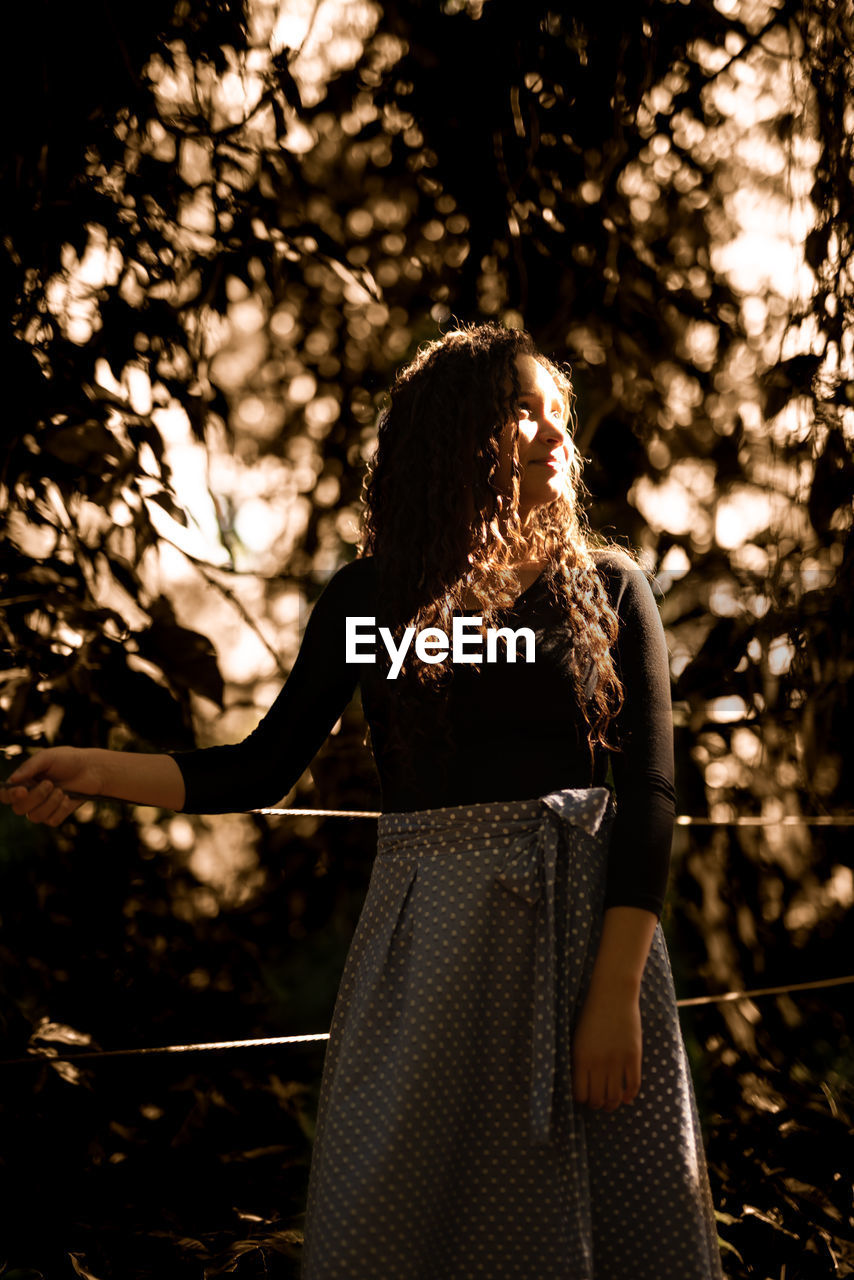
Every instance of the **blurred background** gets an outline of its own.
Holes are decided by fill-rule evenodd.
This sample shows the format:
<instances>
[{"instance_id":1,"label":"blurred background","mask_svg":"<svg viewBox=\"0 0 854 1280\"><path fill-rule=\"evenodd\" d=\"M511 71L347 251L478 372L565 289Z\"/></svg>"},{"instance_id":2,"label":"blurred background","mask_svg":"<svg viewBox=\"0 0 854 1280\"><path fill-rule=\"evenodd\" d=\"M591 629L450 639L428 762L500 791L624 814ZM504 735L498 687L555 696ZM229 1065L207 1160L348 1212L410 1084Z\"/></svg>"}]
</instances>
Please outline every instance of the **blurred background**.
<instances>
[{"instance_id":1,"label":"blurred background","mask_svg":"<svg viewBox=\"0 0 854 1280\"><path fill-rule=\"evenodd\" d=\"M658 583L672 666L679 819L664 924L680 999L851 976L852 778L854 312L854 15L834 0L641 0L617 20L607 4L496 0L148 0L39 1L7 10L6 131L0 162L6 406L0 476L0 697L4 777L33 748L57 743L155 752L239 740L257 724L289 673L309 609L331 574L357 551L361 486L385 390L398 366L456 319L528 327L544 351L573 365L591 525L639 550ZM370 873L377 828L372 819L188 815L97 801L55 831L0 810L0 1059L41 1058L1 1068L5 1278L295 1276L324 1043L168 1057L154 1055L50 1065L50 1050L131 1048L325 1031ZM854 1275L851 985L683 1008L727 1276L773 1280ZM357 699L283 804L316 809L376 809L378 787Z\"/></svg>"}]
</instances>

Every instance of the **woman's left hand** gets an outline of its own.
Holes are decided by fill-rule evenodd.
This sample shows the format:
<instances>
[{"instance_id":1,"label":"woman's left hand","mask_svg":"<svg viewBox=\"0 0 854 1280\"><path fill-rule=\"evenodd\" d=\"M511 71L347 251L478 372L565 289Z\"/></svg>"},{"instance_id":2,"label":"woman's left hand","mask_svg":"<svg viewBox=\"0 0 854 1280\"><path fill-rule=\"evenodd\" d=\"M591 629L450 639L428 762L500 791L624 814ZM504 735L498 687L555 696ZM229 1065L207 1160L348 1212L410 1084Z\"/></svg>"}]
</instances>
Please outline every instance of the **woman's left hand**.
<instances>
[{"instance_id":1,"label":"woman's left hand","mask_svg":"<svg viewBox=\"0 0 854 1280\"><path fill-rule=\"evenodd\" d=\"M608 993L589 991L576 1026L572 1046L573 1097L577 1103L585 1103L592 1108L613 1111L622 1103L631 1103L639 1092L641 1082L642 1034L639 998L634 995Z\"/></svg>"}]
</instances>

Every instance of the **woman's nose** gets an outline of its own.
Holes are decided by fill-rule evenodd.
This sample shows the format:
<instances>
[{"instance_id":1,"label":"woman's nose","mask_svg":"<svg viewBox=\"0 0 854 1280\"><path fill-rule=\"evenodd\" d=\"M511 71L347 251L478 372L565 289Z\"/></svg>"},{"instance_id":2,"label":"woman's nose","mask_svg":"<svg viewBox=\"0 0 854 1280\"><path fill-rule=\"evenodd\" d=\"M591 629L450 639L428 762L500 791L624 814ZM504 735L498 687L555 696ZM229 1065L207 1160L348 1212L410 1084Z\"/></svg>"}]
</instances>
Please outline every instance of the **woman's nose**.
<instances>
[{"instance_id":1,"label":"woman's nose","mask_svg":"<svg viewBox=\"0 0 854 1280\"><path fill-rule=\"evenodd\" d=\"M542 419L539 426L538 435L544 443L556 444L564 442L568 436L565 428L556 424L553 418L547 417Z\"/></svg>"}]
</instances>

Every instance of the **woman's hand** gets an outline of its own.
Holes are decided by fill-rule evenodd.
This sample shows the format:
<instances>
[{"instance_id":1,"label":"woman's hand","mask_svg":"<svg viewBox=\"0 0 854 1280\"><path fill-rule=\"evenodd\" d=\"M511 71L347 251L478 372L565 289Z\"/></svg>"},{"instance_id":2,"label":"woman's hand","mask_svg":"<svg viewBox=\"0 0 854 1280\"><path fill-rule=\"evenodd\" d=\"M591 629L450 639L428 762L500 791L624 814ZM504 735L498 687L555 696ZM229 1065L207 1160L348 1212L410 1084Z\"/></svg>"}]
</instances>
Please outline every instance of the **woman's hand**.
<instances>
[{"instance_id":1,"label":"woman's hand","mask_svg":"<svg viewBox=\"0 0 854 1280\"><path fill-rule=\"evenodd\" d=\"M621 993L611 995L590 991L578 1019L572 1045L573 1096L577 1103L586 1103L592 1108L613 1111L621 1104L633 1102L641 1086L642 1034L639 1000L636 996Z\"/></svg>"},{"instance_id":2,"label":"woman's hand","mask_svg":"<svg viewBox=\"0 0 854 1280\"><path fill-rule=\"evenodd\" d=\"M69 747L53 747L38 751L15 770L0 788L0 802L8 803L16 814L25 816L32 821L57 826L75 812L89 795L98 795L103 789L102 772L98 765L96 753L89 749Z\"/></svg>"}]
</instances>

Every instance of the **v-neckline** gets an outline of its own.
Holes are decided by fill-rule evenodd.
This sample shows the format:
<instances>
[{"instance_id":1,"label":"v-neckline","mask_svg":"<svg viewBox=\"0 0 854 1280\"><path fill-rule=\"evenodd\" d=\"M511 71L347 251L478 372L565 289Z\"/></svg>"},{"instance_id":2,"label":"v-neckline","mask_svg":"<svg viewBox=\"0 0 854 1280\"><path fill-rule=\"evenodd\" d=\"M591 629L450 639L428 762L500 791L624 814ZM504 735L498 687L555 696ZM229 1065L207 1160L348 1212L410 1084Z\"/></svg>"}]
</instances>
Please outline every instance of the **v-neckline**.
<instances>
[{"instance_id":1,"label":"v-neckline","mask_svg":"<svg viewBox=\"0 0 854 1280\"><path fill-rule=\"evenodd\" d=\"M507 607L507 611L515 610L523 599L542 581L548 570L549 566L546 564L531 583L516 597L511 605ZM482 606L473 606L471 607L465 607L462 611L466 613L477 613L482 611Z\"/></svg>"}]
</instances>

